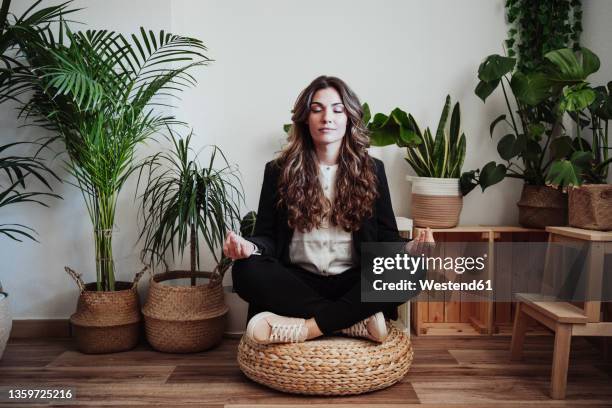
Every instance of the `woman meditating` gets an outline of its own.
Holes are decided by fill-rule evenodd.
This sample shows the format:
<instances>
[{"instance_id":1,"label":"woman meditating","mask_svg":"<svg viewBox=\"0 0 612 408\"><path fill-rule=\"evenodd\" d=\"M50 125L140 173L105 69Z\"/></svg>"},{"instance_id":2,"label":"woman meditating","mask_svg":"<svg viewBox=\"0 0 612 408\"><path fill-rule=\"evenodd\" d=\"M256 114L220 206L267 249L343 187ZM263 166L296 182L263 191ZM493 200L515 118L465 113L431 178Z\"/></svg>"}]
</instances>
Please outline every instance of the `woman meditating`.
<instances>
[{"instance_id":1,"label":"woman meditating","mask_svg":"<svg viewBox=\"0 0 612 408\"><path fill-rule=\"evenodd\" d=\"M354 92L339 78L322 76L315 79L299 96L294 107L288 143L276 159L266 164L254 235L246 239L232 232L228 232L223 249L225 255L235 260L232 275L235 291L250 304L246 335L252 340L261 344L304 341L336 332L383 342L388 334L384 317L396 319L398 303L362 303L360 295L360 244L364 242L397 242L406 241L399 236L392 207L383 162L369 156L367 149L369 144L360 102ZM433 243L433 235L428 229L406 245L406 250L413 254L419 253L425 243Z\"/></svg>"}]
</instances>

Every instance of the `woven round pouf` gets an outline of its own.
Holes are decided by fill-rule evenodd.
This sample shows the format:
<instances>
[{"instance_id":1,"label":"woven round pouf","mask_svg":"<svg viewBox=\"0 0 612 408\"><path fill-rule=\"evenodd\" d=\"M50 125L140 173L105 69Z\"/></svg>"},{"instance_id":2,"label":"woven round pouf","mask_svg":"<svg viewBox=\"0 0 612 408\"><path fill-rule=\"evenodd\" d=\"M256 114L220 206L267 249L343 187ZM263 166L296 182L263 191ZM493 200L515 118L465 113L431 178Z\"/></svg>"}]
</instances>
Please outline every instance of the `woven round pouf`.
<instances>
[{"instance_id":1,"label":"woven round pouf","mask_svg":"<svg viewBox=\"0 0 612 408\"><path fill-rule=\"evenodd\" d=\"M243 336L238 348L238 363L245 375L254 381L274 389L291 393L313 395L351 395L364 393L389 387L402 379L409 370L413 357L413 351L409 338L403 333L390 325L388 338L381 344L362 339L339 337L330 337L299 343L264 345L257 344Z\"/></svg>"}]
</instances>

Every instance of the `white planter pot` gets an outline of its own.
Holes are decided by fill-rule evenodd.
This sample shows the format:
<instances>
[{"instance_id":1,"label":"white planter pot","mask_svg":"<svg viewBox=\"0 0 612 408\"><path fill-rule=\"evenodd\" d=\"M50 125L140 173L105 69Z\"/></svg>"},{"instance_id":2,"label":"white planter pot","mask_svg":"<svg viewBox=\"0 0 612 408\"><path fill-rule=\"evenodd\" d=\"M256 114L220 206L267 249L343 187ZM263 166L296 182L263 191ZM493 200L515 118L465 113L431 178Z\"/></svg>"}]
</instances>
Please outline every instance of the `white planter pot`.
<instances>
[{"instance_id":1,"label":"white planter pot","mask_svg":"<svg viewBox=\"0 0 612 408\"><path fill-rule=\"evenodd\" d=\"M12 320L9 306L8 295L0 291L0 359L2 356L11 331L12 324Z\"/></svg>"},{"instance_id":2,"label":"white planter pot","mask_svg":"<svg viewBox=\"0 0 612 408\"><path fill-rule=\"evenodd\" d=\"M411 217L416 227L447 228L455 227L458 223L462 207L463 199L458 178L443 179L437 178L407 176L407 180L412 182Z\"/></svg>"},{"instance_id":3,"label":"white planter pot","mask_svg":"<svg viewBox=\"0 0 612 408\"><path fill-rule=\"evenodd\" d=\"M229 309L225 334L231 337L238 337L244 334L246 328L248 309L248 303L243 300L238 294L232 291L232 286L225 286L224 288L225 302Z\"/></svg>"}]
</instances>

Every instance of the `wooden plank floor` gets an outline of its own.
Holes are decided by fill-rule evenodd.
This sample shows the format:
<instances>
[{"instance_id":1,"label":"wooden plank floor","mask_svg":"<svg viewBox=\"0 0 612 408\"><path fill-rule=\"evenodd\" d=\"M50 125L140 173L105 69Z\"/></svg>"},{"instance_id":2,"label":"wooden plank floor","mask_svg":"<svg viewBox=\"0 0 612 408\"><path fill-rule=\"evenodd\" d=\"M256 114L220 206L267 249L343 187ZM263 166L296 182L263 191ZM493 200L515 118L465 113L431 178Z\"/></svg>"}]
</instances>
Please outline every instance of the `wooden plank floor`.
<instances>
[{"instance_id":1,"label":"wooden plank floor","mask_svg":"<svg viewBox=\"0 0 612 408\"><path fill-rule=\"evenodd\" d=\"M67 406L131 406L135 405L177 407L185 406L214 407L292 407L315 404L319 407L352 407L359 405L370 407L497 407L612 407L612 365L603 363L600 353L582 338L573 339L566 401L554 401L547 398L552 355L552 336L531 336L526 339L524 362L509 362L509 337L413 337L415 358L409 374L398 384L388 389L360 396L336 398L317 398L286 395L253 383L240 372L235 359L237 339L226 339L215 349L204 353L181 355L159 353L144 344L129 352L104 355L84 355L76 351L71 339L11 339L0 363L0 387L33 385L76 388L77 399L63 404Z\"/></svg>"}]
</instances>

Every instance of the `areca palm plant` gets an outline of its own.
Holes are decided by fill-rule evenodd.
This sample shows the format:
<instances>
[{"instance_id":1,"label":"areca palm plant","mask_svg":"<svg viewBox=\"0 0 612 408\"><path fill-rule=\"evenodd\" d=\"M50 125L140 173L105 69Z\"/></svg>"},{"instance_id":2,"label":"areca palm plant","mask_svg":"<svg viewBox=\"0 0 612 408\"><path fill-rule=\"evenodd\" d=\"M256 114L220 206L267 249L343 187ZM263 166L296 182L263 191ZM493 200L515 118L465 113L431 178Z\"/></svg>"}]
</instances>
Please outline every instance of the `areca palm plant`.
<instances>
[{"instance_id":1,"label":"areca palm plant","mask_svg":"<svg viewBox=\"0 0 612 408\"><path fill-rule=\"evenodd\" d=\"M174 117L162 111L169 103L167 99L176 96L176 92L196 83L188 71L209 61L205 54L206 48L200 40L164 32L155 33L141 28L139 33L127 37L120 33L104 30L73 32L64 21L57 36L50 30L39 30L37 41L28 41L22 46L33 71L21 74L18 86L33 93L32 97L22 108L23 115L34 118L34 123L53 130L55 138L64 144L67 154L66 164L83 196L93 226L96 255L97 291L111 291L115 289L115 268L112 249L112 240L118 195L128 179L141 165L135 158L137 146L161 130L178 123Z\"/></svg>"},{"instance_id":2,"label":"areca palm plant","mask_svg":"<svg viewBox=\"0 0 612 408\"><path fill-rule=\"evenodd\" d=\"M201 236L213 256L216 264L217 277L222 278L224 273L231 264L231 260L218 251L222 246L224 238L228 229L234 229L238 223L240 203L244 200L241 183L235 168L229 164L223 152L216 146L211 147L210 158L204 167L198 163L198 154L194 154L190 146L192 134L183 139L176 137L172 132L169 137L173 149L153 155L148 161L148 175L142 196L142 214L143 228L140 235L144 242L143 259L148 259L152 265L162 261L169 250L174 258L178 253L183 257L186 247L190 247L190 267L192 274L200 265L199 245ZM191 277L191 284L195 286L195 278Z\"/></svg>"}]
</instances>

